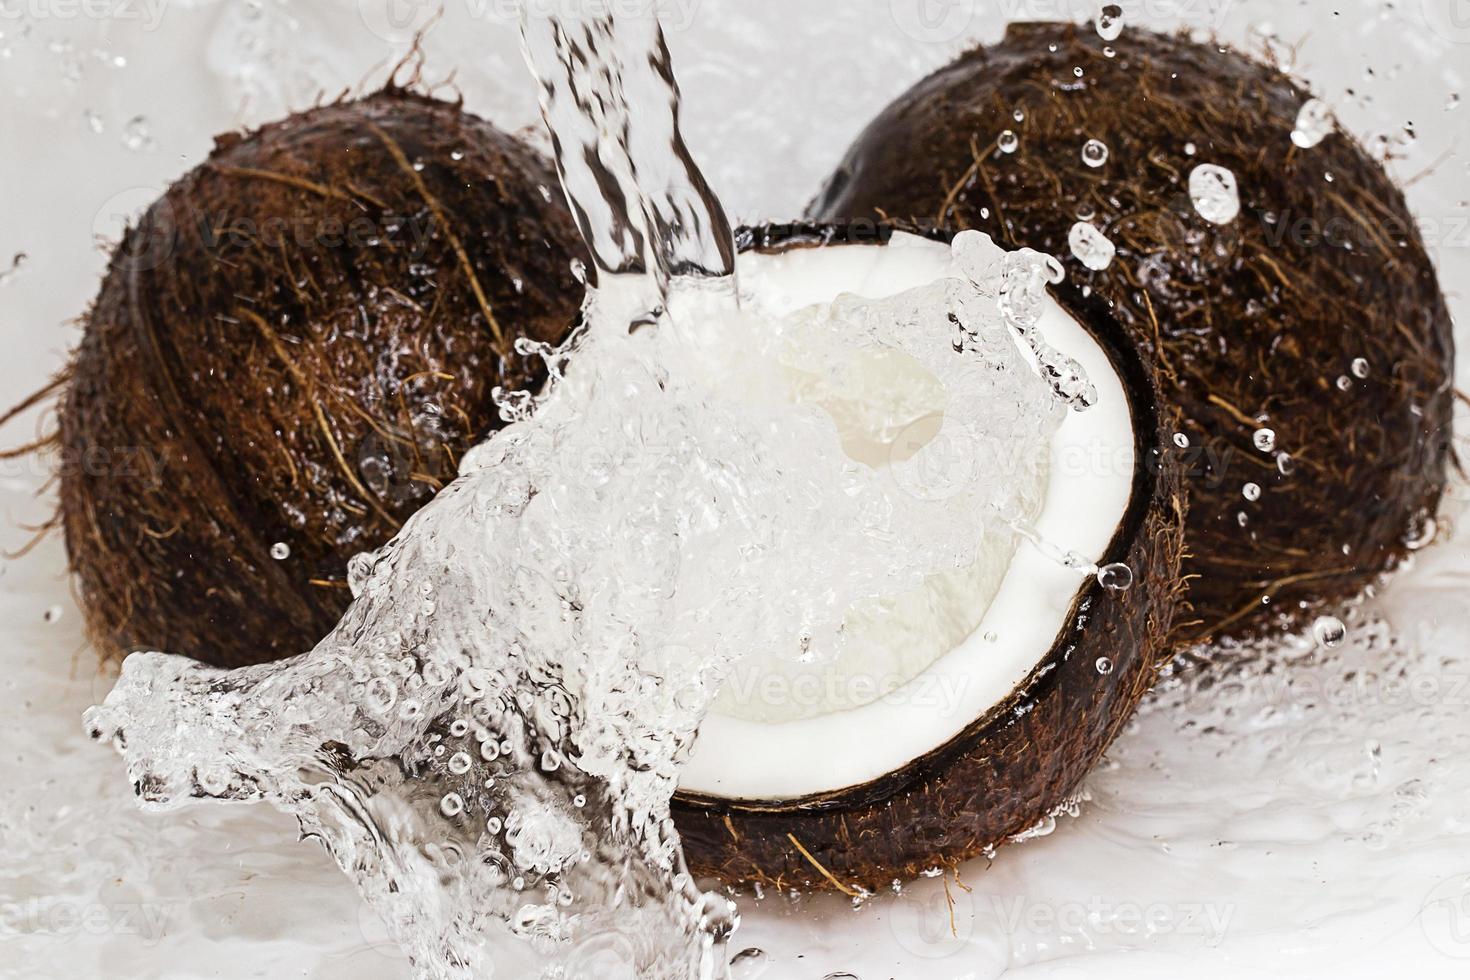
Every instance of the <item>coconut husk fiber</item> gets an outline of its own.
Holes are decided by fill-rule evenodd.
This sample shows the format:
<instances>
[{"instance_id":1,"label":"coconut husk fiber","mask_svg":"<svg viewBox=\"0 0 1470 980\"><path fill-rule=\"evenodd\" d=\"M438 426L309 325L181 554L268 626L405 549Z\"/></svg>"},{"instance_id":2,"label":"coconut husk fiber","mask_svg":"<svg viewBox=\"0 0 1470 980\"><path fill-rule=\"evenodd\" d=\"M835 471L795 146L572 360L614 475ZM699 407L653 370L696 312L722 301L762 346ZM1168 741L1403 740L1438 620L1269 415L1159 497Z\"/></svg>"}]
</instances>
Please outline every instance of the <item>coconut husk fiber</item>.
<instances>
[{"instance_id":1,"label":"coconut husk fiber","mask_svg":"<svg viewBox=\"0 0 1470 980\"><path fill-rule=\"evenodd\" d=\"M408 517L454 476L460 455L499 423L491 389L539 385L538 360L515 353L516 337L558 342L575 321L583 291L570 268L581 244L549 163L531 148L455 105L392 87L363 99L316 107L250 133L221 135L208 159L177 182L129 229L114 255L73 359L60 413L62 520L90 636L108 658L143 647L181 653L227 668L306 652L335 625L350 599L344 568L352 554L384 544Z\"/></svg>"},{"instance_id":2,"label":"coconut husk fiber","mask_svg":"<svg viewBox=\"0 0 1470 980\"><path fill-rule=\"evenodd\" d=\"M1295 145L1291 136L1309 92L1283 72L1230 49L1130 27L1110 47L1087 24L1012 24L1002 43L968 52L897 99L861 135L811 210L819 218L894 216L987 232L1004 244L1045 250L1064 260L1070 281L1099 295L1164 375L1166 399L1182 410L1190 503L1186 563L1197 620L1183 631L1183 639L1250 635L1301 617L1305 610L1355 595L1416 543L1444 488L1453 393L1451 321L1431 261L1399 188L1375 159L1341 129L1310 149ZM1194 210L1187 184L1192 168L1205 162L1228 168L1238 181L1242 212L1228 225L1210 224ZM1118 252L1108 269L1093 273L1069 252L1068 230L1084 216L1115 243ZM1105 142L1110 154L1102 167L1087 166L1080 151L1089 138ZM1001 151L998 137L1009 129L1019 138L1013 154ZM1258 448L1256 431L1274 430L1275 450Z\"/></svg>"}]
</instances>

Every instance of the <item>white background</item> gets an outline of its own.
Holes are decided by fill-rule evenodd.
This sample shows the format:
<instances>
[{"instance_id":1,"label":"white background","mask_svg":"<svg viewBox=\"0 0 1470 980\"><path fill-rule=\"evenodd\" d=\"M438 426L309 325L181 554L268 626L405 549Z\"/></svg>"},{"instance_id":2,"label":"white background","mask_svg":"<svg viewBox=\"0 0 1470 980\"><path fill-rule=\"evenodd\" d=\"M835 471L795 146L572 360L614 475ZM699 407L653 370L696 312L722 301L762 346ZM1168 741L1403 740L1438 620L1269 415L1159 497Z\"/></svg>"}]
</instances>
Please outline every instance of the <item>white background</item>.
<instances>
[{"instance_id":1,"label":"white background","mask_svg":"<svg viewBox=\"0 0 1470 980\"><path fill-rule=\"evenodd\" d=\"M850 972L864 979L1029 977L1465 976L1470 967L1470 556L1451 528L1468 495L1458 488L1436 545L1363 611L1349 643L1331 652L1288 642L1271 651L1223 655L1150 703L1089 785L1092 800L1048 837L1005 849L991 868L976 862L956 881L928 881L854 911L831 899L750 901L736 945L766 949L771 980ZM297 844L288 821L262 808L196 808L161 817L135 814L120 764L80 736L78 714L109 687L83 643L56 539L0 570L0 973L9 976L403 977L407 969L347 881L314 845ZM0 402L34 390L62 361L124 219L207 153L211 135L377 82L441 5L394 1L0 0L0 270L24 251L23 267L0 285ZM1077 19L1092 12L1082 0L668 0L663 4L693 146L736 219L792 217L866 120L910 83L976 40L998 37L1006 17ZM1390 168L1405 181L1461 324L1470 269L1470 109L1456 105L1470 74L1470 6L1462 0L1259 2L1140 0L1122 3L1130 22L1211 32L1253 50L1298 48L1293 66L1364 140L1417 133ZM455 74L468 106L513 131L536 122L532 87L521 63L507 0L446 0L426 43L429 79ZM6 545L18 546L51 509L44 464L22 459L0 471ZM4 445L22 442L48 422L37 412L4 430Z\"/></svg>"}]
</instances>

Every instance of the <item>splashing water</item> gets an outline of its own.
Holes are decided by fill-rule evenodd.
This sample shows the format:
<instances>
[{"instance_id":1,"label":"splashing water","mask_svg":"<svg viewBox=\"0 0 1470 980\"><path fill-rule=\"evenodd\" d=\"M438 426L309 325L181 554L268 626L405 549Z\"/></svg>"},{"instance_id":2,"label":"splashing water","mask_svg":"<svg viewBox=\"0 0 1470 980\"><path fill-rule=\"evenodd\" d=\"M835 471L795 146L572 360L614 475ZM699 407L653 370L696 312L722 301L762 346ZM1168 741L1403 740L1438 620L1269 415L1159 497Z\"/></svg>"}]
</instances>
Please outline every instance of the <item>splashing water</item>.
<instances>
[{"instance_id":1,"label":"splashing water","mask_svg":"<svg viewBox=\"0 0 1470 980\"><path fill-rule=\"evenodd\" d=\"M1008 255L974 231L955 240L955 276L880 302L852 298L782 316L737 291L728 225L678 135L678 96L656 21L609 16L564 21L527 10L522 24L567 193L603 273L584 306L584 324L562 348L521 345L546 361L551 381L543 394L499 392L509 425L465 457L460 476L379 552L357 556L348 570L354 601L341 623L308 655L226 673L164 652L130 656L114 692L85 718L89 733L122 751L137 795L151 809L197 800L266 801L295 817L352 878L424 977L713 978L728 976L727 941L739 920L728 899L699 892L685 869L669 807L681 764L730 666L748 649L842 652L850 611L865 601L918 588L932 573L967 569L982 547L1007 546L1034 505L1003 467L978 466L939 493L922 492L942 468L920 451L879 468L854 457L828 394L849 386L855 363L875 354L904 359L935 378L950 399L939 436L978 423L993 446L1044 445L1066 403L1085 408L1097 395L1076 363L1048 346L1037 329L1047 284L1061 276L1056 261L1029 250Z\"/></svg>"}]
</instances>

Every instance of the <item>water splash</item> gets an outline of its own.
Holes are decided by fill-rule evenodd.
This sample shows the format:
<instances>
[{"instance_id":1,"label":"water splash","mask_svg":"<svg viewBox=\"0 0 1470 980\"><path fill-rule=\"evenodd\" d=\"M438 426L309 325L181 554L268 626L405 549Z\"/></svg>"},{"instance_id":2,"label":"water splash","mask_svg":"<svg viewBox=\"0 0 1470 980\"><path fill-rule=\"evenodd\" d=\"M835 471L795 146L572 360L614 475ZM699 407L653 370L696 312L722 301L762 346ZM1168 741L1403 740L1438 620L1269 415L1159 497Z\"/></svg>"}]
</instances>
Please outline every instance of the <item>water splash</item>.
<instances>
[{"instance_id":1,"label":"water splash","mask_svg":"<svg viewBox=\"0 0 1470 980\"><path fill-rule=\"evenodd\" d=\"M520 5L525 58L538 80L542 113L551 132L558 170L573 213L600 269L612 273L649 271L662 282L679 275L730 276L734 271L733 237L724 211L692 157L679 130L680 97L661 26L654 16L615 15L611 9L577 16L556 16L544 0L528 0Z\"/></svg>"}]
</instances>

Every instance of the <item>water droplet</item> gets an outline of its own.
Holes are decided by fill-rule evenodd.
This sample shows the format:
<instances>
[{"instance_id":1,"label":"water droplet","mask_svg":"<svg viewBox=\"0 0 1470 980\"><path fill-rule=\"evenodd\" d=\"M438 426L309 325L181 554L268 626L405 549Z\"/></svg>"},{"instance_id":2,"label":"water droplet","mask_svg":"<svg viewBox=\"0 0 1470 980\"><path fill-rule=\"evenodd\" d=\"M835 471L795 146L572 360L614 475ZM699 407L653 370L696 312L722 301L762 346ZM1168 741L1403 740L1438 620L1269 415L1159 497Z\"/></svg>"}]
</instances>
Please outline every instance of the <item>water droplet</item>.
<instances>
[{"instance_id":1,"label":"water droplet","mask_svg":"<svg viewBox=\"0 0 1470 980\"><path fill-rule=\"evenodd\" d=\"M447 817L453 817L458 815L464 811L464 802L461 796L457 793L452 792L443 796L440 802L440 810Z\"/></svg>"},{"instance_id":2,"label":"water droplet","mask_svg":"<svg viewBox=\"0 0 1470 980\"><path fill-rule=\"evenodd\" d=\"M270 556L277 561L282 561L288 559L291 554L291 548L286 542L275 542L270 549Z\"/></svg>"},{"instance_id":3,"label":"water droplet","mask_svg":"<svg viewBox=\"0 0 1470 980\"><path fill-rule=\"evenodd\" d=\"M468 771L472 764L471 756L464 752L457 752L449 760L448 767L451 772L457 775L462 775Z\"/></svg>"},{"instance_id":4,"label":"water droplet","mask_svg":"<svg viewBox=\"0 0 1470 980\"><path fill-rule=\"evenodd\" d=\"M1253 442L1256 449L1265 453L1271 453L1276 447L1276 434L1274 429L1264 427L1256 430L1253 436Z\"/></svg>"},{"instance_id":5,"label":"water droplet","mask_svg":"<svg viewBox=\"0 0 1470 980\"><path fill-rule=\"evenodd\" d=\"M1285 452L1278 454L1276 461L1278 472L1284 476L1289 476L1295 471L1296 465L1295 459Z\"/></svg>"},{"instance_id":6,"label":"water droplet","mask_svg":"<svg viewBox=\"0 0 1470 980\"><path fill-rule=\"evenodd\" d=\"M1102 587L1110 591L1120 592L1128 590L1133 585L1134 575L1130 567L1122 563L1112 563L1100 567L1096 574L1097 580Z\"/></svg>"},{"instance_id":7,"label":"water droplet","mask_svg":"<svg viewBox=\"0 0 1470 980\"><path fill-rule=\"evenodd\" d=\"M1097 168L1105 164L1109 156L1109 147L1101 141L1096 139L1088 139L1082 148L1081 157L1086 166Z\"/></svg>"},{"instance_id":8,"label":"water droplet","mask_svg":"<svg viewBox=\"0 0 1470 980\"><path fill-rule=\"evenodd\" d=\"M764 950L757 948L747 948L735 954L730 960L729 977L733 980L755 980L766 973L771 964L771 958Z\"/></svg>"},{"instance_id":9,"label":"water droplet","mask_svg":"<svg viewBox=\"0 0 1470 980\"><path fill-rule=\"evenodd\" d=\"M1074 223L1069 233L1069 244L1072 254L1087 268L1093 271L1102 271L1109 267L1115 257L1116 249L1115 244L1093 225L1085 220Z\"/></svg>"},{"instance_id":10,"label":"water droplet","mask_svg":"<svg viewBox=\"0 0 1470 980\"><path fill-rule=\"evenodd\" d=\"M1113 673L1114 665L1111 659L1106 657L1099 657L1095 662L1095 668L1100 675L1107 675Z\"/></svg>"},{"instance_id":11,"label":"water droplet","mask_svg":"<svg viewBox=\"0 0 1470 980\"><path fill-rule=\"evenodd\" d=\"M1196 143L1188 142L1184 146L1184 153L1188 156L1192 157L1196 155L1197 151Z\"/></svg>"},{"instance_id":12,"label":"water droplet","mask_svg":"<svg viewBox=\"0 0 1470 980\"><path fill-rule=\"evenodd\" d=\"M1257 483L1249 482L1242 486L1242 495L1248 501L1254 502L1260 500L1262 493L1262 489Z\"/></svg>"},{"instance_id":13,"label":"water droplet","mask_svg":"<svg viewBox=\"0 0 1470 980\"><path fill-rule=\"evenodd\" d=\"M1313 98L1304 103L1300 108L1291 139L1296 146L1303 148L1312 148L1321 143L1332 131L1335 124L1331 109L1322 100Z\"/></svg>"},{"instance_id":14,"label":"water droplet","mask_svg":"<svg viewBox=\"0 0 1470 980\"><path fill-rule=\"evenodd\" d=\"M152 150L155 144L148 121L144 116L135 116L124 125L121 134L122 143L128 150L136 152L144 152Z\"/></svg>"},{"instance_id":15,"label":"water droplet","mask_svg":"<svg viewBox=\"0 0 1470 980\"><path fill-rule=\"evenodd\" d=\"M997 137L997 146L1003 153L1010 154L1014 153L1019 147L1019 138L1013 130L1006 129Z\"/></svg>"},{"instance_id":16,"label":"water droplet","mask_svg":"<svg viewBox=\"0 0 1470 980\"><path fill-rule=\"evenodd\" d=\"M1013 119L1018 123L1024 122L1026 116L1024 110L1018 108L1013 113Z\"/></svg>"},{"instance_id":17,"label":"water droplet","mask_svg":"<svg viewBox=\"0 0 1470 980\"><path fill-rule=\"evenodd\" d=\"M1436 519L1432 516L1426 514L1416 518L1411 525L1404 541L1405 546L1412 551L1422 550L1434 541L1438 532L1438 525Z\"/></svg>"},{"instance_id":18,"label":"water droplet","mask_svg":"<svg viewBox=\"0 0 1470 980\"><path fill-rule=\"evenodd\" d=\"M1358 357L1353 360L1351 364L1351 372L1357 379L1366 379L1370 371L1370 365L1366 358Z\"/></svg>"},{"instance_id":19,"label":"water droplet","mask_svg":"<svg viewBox=\"0 0 1470 980\"><path fill-rule=\"evenodd\" d=\"M1346 637L1346 628L1342 621L1334 616L1319 616L1314 622L1312 629L1315 640L1321 647L1329 649L1336 647L1342 643Z\"/></svg>"},{"instance_id":20,"label":"water droplet","mask_svg":"<svg viewBox=\"0 0 1470 980\"><path fill-rule=\"evenodd\" d=\"M1221 225L1231 223L1239 214L1241 207L1235 175L1229 170L1213 164L1201 164L1193 169L1189 178L1189 193L1194 206L1199 215L1207 221Z\"/></svg>"},{"instance_id":21,"label":"water droplet","mask_svg":"<svg viewBox=\"0 0 1470 980\"><path fill-rule=\"evenodd\" d=\"M1352 381L1346 374L1338 377L1336 385L1341 391L1348 391L1352 386Z\"/></svg>"},{"instance_id":22,"label":"water droplet","mask_svg":"<svg viewBox=\"0 0 1470 980\"><path fill-rule=\"evenodd\" d=\"M1173 441L1177 448L1184 449L1190 447L1190 441L1187 435L1181 432L1176 432L1173 436Z\"/></svg>"},{"instance_id":23,"label":"water droplet","mask_svg":"<svg viewBox=\"0 0 1470 980\"><path fill-rule=\"evenodd\" d=\"M486 831L492 836L498 836L503 828L503 821L498 817L490 817L486 823Z\"/></svg>"},{"instance_id":24,"label":"water droplet","mask_svg":"<svg viewBox=\"0 0 1470 980\"><path fill-rule=\"evenodd\" d=\"M1100 6L1095 21L1096 32L1102 40L1111 41L1118 39L1122 32L1124 25L1124 12L1120 5L1112 3L1105 3Z\"/></svg>"}]
</instances>

